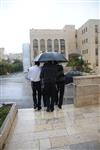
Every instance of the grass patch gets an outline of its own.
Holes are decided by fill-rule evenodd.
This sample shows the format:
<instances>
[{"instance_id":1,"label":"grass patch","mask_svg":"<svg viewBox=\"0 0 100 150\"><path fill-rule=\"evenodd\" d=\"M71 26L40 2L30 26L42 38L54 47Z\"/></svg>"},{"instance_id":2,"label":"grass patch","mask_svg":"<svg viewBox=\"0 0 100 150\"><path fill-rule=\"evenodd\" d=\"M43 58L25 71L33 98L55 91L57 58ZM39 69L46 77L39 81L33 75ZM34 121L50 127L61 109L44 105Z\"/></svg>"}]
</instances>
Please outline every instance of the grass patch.
<instances>
[{"instance_id":1,"label":"grass patch","mask_svg":"<svg viewBox=\"0 0 100 150\"><path fill-rule=\"evenodd\" d=\"M6 117L9 112L12 105L10 104L3 104L2 108L1 106L0 109L0 127L1 127Z\"/></svg>"}]
</instances>

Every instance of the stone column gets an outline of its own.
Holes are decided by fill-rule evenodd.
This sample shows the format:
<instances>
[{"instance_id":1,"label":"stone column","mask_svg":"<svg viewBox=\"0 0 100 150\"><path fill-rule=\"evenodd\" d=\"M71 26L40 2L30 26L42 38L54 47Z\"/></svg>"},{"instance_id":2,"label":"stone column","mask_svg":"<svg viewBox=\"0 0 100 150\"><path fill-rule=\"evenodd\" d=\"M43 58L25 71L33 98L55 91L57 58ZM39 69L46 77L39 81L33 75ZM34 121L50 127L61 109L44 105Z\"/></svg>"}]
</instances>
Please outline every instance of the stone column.
<instances>
[{"instance_id":1,"label":"stone column","mask_svg":"<svg viewBox=\"0 0 100 150\"><path fill-rule=\"evenodd\" d=\"M52 50L54 53L54 39L52 39Z\"/></svg>"},{"instance_id":2,"label":"stone column","mask_svg":"<svg viewBox=\"0 0 100 150\"><path fill-rule=\"evenodd\" d=\"M45 52L47 52L47 39L45 39Z\"/></svg>"},{"instance_id":3,"label":"stone column","mask_svg":"<svg viewBox=\"0 0 100 150\"><path fill-rule=\"evenodd\" d=\"M59 49L58 53L59 51L61 54L60 44L60 38L58 41Z\"/></svg>"},{"instance_id":4,"label":"stone column","mask_svg":"<svg viewBox=\"0 0 100 150\"><path fill-rule=\"evenodd\" d=\"M38 39L38 56L40 53L40 39Z\"/></svg>"}]
</instances>

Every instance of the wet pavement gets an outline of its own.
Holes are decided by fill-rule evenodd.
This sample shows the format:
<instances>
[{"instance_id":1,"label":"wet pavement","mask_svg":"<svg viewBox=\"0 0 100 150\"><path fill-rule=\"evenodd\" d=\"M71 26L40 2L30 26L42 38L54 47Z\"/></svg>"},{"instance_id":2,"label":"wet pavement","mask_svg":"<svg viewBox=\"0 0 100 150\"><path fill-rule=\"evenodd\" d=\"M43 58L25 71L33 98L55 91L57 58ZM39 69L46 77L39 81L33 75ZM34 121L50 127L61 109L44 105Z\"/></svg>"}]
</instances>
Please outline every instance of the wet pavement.
<instances>
[{"instance_id":1,"label":"wet pavement","mask_svg":"<svg viewBox=\"0 0 100 150\"><path fill-rule=\"evenodd\" d=\"M37 111L31 108L29 109L19 109L16 117L14 121L9 135L7 140L6 141L5 145L4 150L100 150L100 105L94 105L82 107L76 107L75 108L73 104L69 105L63 105L62 109L58 109L56 106L54 112L46 112L45 110Z\"/></svg>"},{"instance_id":2,"label":"wet pavement","mask_svg":"<svg viewBox=\"0 0 100 150\"><path fill-rule=\"evenodd\" d=\"M29 81L25 78L25 74L23 73L16 73L18 74L13 74L6 76L0 76L0 102L16 102L19 109L20 108L31 108L33 107L32 94L31 88L30 81ZM73 89L72 85L66 85L65 87L64 104L68 104L73 103Z\"/></svg>"}]
</instances>

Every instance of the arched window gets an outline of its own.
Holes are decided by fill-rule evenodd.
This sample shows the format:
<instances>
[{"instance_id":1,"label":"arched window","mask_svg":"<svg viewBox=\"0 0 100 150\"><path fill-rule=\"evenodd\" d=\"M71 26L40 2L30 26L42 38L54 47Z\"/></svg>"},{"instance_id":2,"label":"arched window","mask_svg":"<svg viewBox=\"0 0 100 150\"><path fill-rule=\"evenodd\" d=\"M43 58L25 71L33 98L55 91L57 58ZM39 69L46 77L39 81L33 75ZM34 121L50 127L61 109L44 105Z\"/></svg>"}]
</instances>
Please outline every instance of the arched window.
<instances>
[{"instance_id":1,"label":"arched window","mask_svg":"<svg viewBox=\"0 0 100 150\"><path fill-rule=\"evenodd\" d=\"M49 39L47 41L47 51L52 51L52 41L53 40Z\"/></svg>"},{"instance_id":2,"label":"arched window","mask_svg":"<svg viewBox=\"0 0 100 150\"><path fill-rule=\"evenodd\" d=\"M65 54L65 40L64 39L60 39L60 45L61 53L64 54Z\"/></svg>"},{"instance_id":3,"label":"arched window","mask_svg":"<svg viewBox=\"0 0 100 150\"><path fill-rule=\"evenodd\" d=\"M38 50L38 41L39 40L35 39L33 41L33 50Z\"/></svg>"},{"instance_id":4,"label":"arched window","mask_svg":"<svg viewBox=\"0 0 100 150\"><path fill-rule=\"evenodd\" d=\"M58 52L59 51L59 47L58 40L56 38L54 41L54 51Z\"/></svg>"},{"instance_id":5,"label":"arched window","mask_svg":"<svg viewBox=\"0 0 100 150\"><path fill-rule=\"evenodd\" d=\"M45 52L45 41L46 40L42 39L40 41L40 50L41 52Z\"/></svg>"},{"instance_id":6,"label":"arched window","mask_svg":"<svg viewBox=\"0 0 100 150\"><path fill-rule=\"evenodd\" d=\"M33 45L34 57L38 55L38 40L36 39L33 40Z\"/></svg>"}]
</instances>

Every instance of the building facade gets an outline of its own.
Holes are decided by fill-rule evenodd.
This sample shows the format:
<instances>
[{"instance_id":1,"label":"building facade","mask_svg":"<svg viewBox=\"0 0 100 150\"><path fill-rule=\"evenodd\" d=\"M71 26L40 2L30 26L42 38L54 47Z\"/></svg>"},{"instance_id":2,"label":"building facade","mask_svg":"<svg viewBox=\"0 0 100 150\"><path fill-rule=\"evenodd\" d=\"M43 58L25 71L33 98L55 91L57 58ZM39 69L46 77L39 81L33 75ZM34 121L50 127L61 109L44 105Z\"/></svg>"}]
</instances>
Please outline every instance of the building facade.
<instances>
[{"instance_id":1,"label":"building facade","mask_svg":"<svg viewBox=\"0 0 100 150\"><path fill-rule=\"evenodd\" d=\"M91 19L89 20L77 30L77 48L78 50L81 54L83 58L86 62L90 63L91 68L95 70L98 70L99 72L98 68L100 68L100 20Z\"/></svg>"},{"instance_id":2,"label":"building facade","mask_svg":"<svg viewBox=\"0 0 100 150\"><path fill-rule=\"evenodd\" d=\"M62 53L67 59L68 57L68 53L73 52L71 51L75 50L75 37L74 39L75 33L75 26L71 25L73 26L69 25L71 26L65 26L61 31L60 29L58 30L41 29L31 29L30 32L30 46L31 58L31 62L34 58L34 57L41 53L46 52L48 52L53 51ZM70 48L70 52L69 50Z\"/></svg>"},{"instance_id":3,"label":"building facade","mask_svg":"<svg viewBox=\"0 0 100 150\"><path fill-rule=\"evenodd\" d=\"M0 48L0 60L1 62L4 58L4 48Z\"/></svg>"},{"instance_id":4,"label":"building facade","mask_svg":"<svg viewBox=\"0 0 100 150\"><path fill-rule=\"evenodd\" d=\"M31 63L35 56L36 56L41 53L45 52L54 51L62 53L68 60L68 58L69 54L76 53L81 54L83 58L86 62L90 63L91 68L97 71L98 70L100 69L100 20L94 19L90 19L83 25L78 29L76 30L74 25L66 25L63 29L59 30L54 29L56 30L40 29L31 29L30 32L30 49Z\"/></svg>"}]
</instances>

